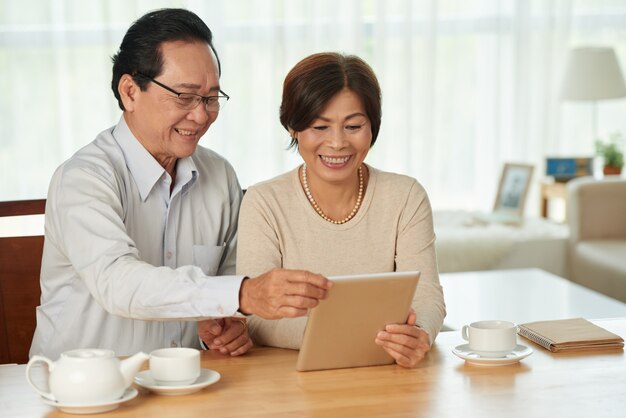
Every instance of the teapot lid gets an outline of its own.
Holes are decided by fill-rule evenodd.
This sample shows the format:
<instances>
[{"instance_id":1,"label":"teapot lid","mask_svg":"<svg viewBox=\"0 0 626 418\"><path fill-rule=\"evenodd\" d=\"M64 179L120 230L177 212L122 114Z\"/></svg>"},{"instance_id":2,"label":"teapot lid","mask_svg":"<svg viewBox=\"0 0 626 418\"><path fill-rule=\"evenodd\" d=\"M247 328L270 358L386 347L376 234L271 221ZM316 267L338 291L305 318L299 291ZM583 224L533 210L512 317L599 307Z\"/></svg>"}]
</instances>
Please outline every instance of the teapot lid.
<instances>
[{"instance_id":1,"label":"teapot lid","mask_svg":"<svg viewBox=\"0 0 626 418\"><path fill-rule=\"evenodd\" d=\"M76 349L64 352L60 356L73 359L81 359L108 358L115 357L115 353L111 350L105 349L101 349L84 348L80 349Z\"/></svg>"}]
</instances>

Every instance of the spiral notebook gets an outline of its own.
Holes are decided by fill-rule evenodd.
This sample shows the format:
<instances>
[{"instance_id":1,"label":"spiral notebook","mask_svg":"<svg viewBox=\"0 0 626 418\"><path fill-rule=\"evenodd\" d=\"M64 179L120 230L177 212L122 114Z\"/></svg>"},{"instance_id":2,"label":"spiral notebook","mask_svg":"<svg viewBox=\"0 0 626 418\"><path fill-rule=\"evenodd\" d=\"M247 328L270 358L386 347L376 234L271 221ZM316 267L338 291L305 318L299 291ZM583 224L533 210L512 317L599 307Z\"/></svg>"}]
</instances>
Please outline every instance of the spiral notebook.
<instances>
[{"instance_id":1,"label":"spiral notebook","mask_svg":"<svg viewBox=\"0 0 626 418\"><path fill-rule=\"evenodd\" d=\"M624 348L624 342L623 338L609 331L582 318L574 318L570 319L543 321L520 324L518 334L553 352L567 352L582 351L613 348Z\"/></svg>"}]
</instances>

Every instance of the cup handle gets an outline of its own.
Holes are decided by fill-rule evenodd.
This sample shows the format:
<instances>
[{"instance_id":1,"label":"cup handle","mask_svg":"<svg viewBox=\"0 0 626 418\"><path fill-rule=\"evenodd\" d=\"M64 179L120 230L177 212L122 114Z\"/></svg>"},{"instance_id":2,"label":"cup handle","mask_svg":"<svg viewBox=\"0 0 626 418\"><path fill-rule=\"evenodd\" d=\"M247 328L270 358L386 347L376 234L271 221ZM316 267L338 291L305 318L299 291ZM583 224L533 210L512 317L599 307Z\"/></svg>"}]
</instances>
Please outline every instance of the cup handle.
<instances>
[{"instance_id":1,"label":"cup handle","mask_svg":"<svg viewBox=\"0 0 626 418\"><path fill-rule=\"evenodd\" d=\"M469 338L468 333L469 327L466 325L464 325L462 329L462 338L465 340L469 342Z\"/></svg>"},{"instance_id":2,"label":"cup handle","mask_svg":"<svg viewBox=\"0 0 626 418\"><path fill-rule=\"evenodd\" d=\"M54 362L43 356L35 355L29 361L26 368L26 377L28 382L33 388L37 392L42 396L52 401L56 401L56 399L52 393L44 391L34 383L31 379L31 375L30 370L33 365L38 362L43 362L47 363L49 372L52 372L54 368Z\"/></svg>"}]
</instances>

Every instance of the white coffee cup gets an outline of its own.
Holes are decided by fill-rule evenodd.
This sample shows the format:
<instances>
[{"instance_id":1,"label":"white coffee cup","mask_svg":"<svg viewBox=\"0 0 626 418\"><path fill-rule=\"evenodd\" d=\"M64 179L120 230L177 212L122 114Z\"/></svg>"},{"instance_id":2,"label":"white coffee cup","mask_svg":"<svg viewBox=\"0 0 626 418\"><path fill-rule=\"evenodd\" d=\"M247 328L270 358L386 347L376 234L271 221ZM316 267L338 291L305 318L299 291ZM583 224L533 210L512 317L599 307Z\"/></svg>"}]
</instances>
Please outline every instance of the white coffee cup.
<instances>
[{"instance_id":1,"label":"white coffee cup","mask_svg":"<svg viewBox=\"0 0 626 418\"><path fill-rule=\"evenodd\" d=\"M164 348L150 352L150 372L153 379L159 386L183 386L192 384L199 378L201 369L200 364L200 352L192 348Z\"/></svg>"},{"instance_id":2,"label":"white coffee cup","mask_svg":"<svg viewBox=\"0 0 626 418\"><path fill-rule=\"evenodd\" d=\"M503 357L512 352L515 348L517 344L517 326L512 322L497 320L488 320L471 323L462 327L462 338L469 342L469 350L483 357Z\"/></svg>"}]
</instances>

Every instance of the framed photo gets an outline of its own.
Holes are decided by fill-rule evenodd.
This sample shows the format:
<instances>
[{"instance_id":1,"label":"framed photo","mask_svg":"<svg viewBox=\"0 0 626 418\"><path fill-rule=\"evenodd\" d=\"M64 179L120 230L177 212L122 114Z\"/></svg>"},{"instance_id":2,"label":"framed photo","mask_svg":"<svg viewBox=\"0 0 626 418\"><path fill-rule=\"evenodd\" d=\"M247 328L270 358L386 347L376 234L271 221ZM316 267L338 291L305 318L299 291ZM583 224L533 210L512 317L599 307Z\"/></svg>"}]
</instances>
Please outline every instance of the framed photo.
<instances>
[{"instance_id":1,"label":"framed photo","mask_svg":"<svg viewBox=\"0 0 626 418\"><path fill-rule=\"evenodd\" d=\"M502 171L497 194L494 206L494 212L507 213L523 217L524 206L534 167L531 165L523 164L505 163Z\"/></svg>"}]
</instances>

